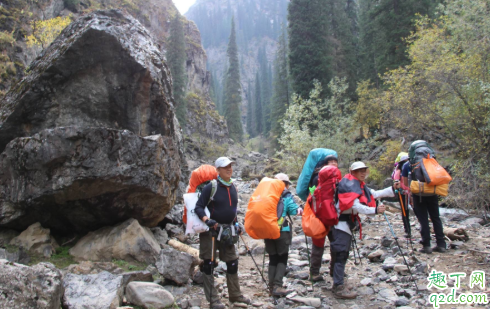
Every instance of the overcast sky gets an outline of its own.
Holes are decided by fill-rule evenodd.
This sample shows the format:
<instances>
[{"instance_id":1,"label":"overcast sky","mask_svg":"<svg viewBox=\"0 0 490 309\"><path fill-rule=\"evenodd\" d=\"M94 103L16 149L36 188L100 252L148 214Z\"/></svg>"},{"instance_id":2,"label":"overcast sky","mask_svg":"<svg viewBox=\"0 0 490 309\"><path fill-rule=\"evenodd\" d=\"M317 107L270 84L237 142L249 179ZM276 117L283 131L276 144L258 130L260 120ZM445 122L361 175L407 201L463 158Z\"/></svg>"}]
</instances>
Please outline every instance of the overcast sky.
<instances>
[{"instance_id":1,"label":"overcast sky","mask_svg":"<svg viewBox=\"0 0 490 309\"><path fill-rule=\"evenodd\" d=\"M186 13L190 6L196 2L196 0L173 0L174 3L177 8L180 12L182 14Z\"/></svg>"}]
</instances>

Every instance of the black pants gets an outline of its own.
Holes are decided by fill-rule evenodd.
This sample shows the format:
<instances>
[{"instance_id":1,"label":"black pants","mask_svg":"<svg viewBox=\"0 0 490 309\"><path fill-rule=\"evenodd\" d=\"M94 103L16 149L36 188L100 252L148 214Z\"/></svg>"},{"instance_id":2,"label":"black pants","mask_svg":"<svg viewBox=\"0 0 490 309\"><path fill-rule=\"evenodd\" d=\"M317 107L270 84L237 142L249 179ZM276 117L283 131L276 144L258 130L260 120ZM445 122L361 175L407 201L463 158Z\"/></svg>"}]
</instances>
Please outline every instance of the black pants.
<instances>
[{"instance_id":1,"label":"black pants","mask_svg":"<svg viewBox=\"0 0 490 309\"><path fill-rule=\"evenodd\" d=\"M429 215L433 224L434 230L436 236L437 246L440 247L446 248L446 244L443 231L443 227L439 212L438 199L438 195L430 196L424 196L412 195L412 198L414 211L418 219L421 226L421 235L424 248L430 246L431 236L430 238Z\"/></svg>"},{"instance_id":2,"label":"black pants","mask_svg":"<svg viewBox=\"0 0 490 309\"><path fill-rule=\"evenodd\" d=\"M346 262L348 258L351 245L352 236L345 232L334 228L333 227L331 231L333 239L330 245L331 245L332 258L333 262L333 280L335 286L342 285L344 284L344 277Z\"/></svg>"}]
</instances>

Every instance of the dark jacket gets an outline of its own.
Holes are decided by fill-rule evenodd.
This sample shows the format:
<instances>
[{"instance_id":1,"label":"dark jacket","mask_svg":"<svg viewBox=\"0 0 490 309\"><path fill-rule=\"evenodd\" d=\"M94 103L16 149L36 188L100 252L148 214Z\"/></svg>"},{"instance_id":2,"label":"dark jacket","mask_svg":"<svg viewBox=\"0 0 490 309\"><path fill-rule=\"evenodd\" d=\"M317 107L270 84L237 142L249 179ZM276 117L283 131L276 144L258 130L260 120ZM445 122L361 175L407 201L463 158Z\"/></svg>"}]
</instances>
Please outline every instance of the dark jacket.
<instances>
[{"instance_id":1,"label":"dark jacket","mask_svg":"<svg viewBox=\"0 0 490 309\"><path fill-rule=\"evenodd\" d=\"M210 212L210 218L221 224L229 224L235 221L237 212L238 196L235 186L233 184L230 187L223 185L218 179L217 184L217 190L212 201L208 204L208 203L212 188L212 184L210 183L205 186L196 204L195 212L201 220L206 215L204 210L207 205Z\"/></svg>"}]
</instances>

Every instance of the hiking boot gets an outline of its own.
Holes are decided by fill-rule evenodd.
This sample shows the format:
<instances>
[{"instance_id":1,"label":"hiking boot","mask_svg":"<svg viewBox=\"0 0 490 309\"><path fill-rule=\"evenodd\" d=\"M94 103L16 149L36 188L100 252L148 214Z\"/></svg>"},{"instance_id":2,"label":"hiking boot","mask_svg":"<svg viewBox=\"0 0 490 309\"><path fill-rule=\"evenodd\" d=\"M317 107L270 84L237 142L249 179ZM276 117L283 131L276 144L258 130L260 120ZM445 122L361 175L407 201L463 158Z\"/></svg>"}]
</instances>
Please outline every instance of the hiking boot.
<instances>
[{"instance_id":1,"label":"hiking boot","mask_svg":"<svg viewBox=\"0 0 490 309\"><path fill-rule=\"evenodd\" d=\"M226 307L220 300L216 300L212 302L210 306L211 308L212 309L225 309Z\"/></svg>"},{"instance_id":2,"label":"hiking boot","mask_svg":"<svg viewBox=\"0 0 490 309\"><path fill-rule=\"evenodd\" d=\"M310 280L314 282L316 282L323 281L324 279L322 275L320 274L310 274Z\"/></svg>"},{"instance_id":3,"label":"hiking boot","mask_svg":"<svg viewBox=\"0 0 490 309\"><path fill-rule=\"evenodd\" d=\"M432 251L438 252L441 253L446 253L447 251L448 250L444 247L437 246L433 248L432 247Z\"/></svg>"},{"instance_id":4,"label":"hiking boot","mask_svg":"<svg viewBox=\"0 0 490 309\"><path fill-rule=\"evenodd\" d=\"M432 250L431 247L427 246L425 247L424 247L421 249L419 249L419 252L428 254L432 254Z\"/></svg>"},{"instance_id":5,"label":"hiking boot","mask_svg":"<svg viewBox=\"0 0 490 309\"><path fill-rule=\"evenodd\" d=\"M247 304L247 305L251 303L251 299L243 295L241 295L237 297L229 297L229 301L233 303L236 302Z\"/></svg>"},{"instance_id":6,"label":"hiking boot","mask_svg":"<svg viewBox=\"0 0 490 309\"><path fill-rule=\"evenodd\" d=\"M282 287L275 287L272 292L272 295L278 297L286 296L288 294L292 292L292 291L286 289Z\"/></svg>"},{"instance_id":7,"label":"hiking boot","mask_svg":"<svg viewBox=\"0 0 490 309\"><path fill-rule=\"evenodd\" d=\"M344 299L353 299L357 297L357 293L353 291L351 291L344 285L334 285L332 290L335 298Z\"/></svg>"}]
</instances>

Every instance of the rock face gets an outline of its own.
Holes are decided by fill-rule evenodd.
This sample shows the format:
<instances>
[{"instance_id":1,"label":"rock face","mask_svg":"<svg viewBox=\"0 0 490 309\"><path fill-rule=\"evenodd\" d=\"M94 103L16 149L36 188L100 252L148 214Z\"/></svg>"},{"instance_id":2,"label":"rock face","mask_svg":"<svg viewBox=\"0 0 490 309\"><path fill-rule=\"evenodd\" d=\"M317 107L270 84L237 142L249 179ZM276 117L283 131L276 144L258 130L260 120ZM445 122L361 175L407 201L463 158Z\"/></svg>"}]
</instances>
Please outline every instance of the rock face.
<instances>
[{"instance_id":1,"label":"rock face","mask_svg":"<svg viewBox=\"0 0 490 309\"><path fill-rule=\"evenodd\" d=\"M115 227L106 227L90 233L78 241L74 247L70 249L69 253L79 260L106 261L111 261L114 259L119 259L127 261L137 261L144 262L148 264L155 262L160 251L160 246L154 237L150 229L143 227L134 219L130 219Z\"/></svg>"},{"instance_id":2,"label":"rock face","mask_svg":"<svg viewBox=\"0 0 490 309\"><path fill-rule=\"evenodd\" d=\"M66 127L45 130L31 137L19 138L12 141L0 156L0 226L15 228L25 228L38 220L43 226L60 231L73 230L83 232L118 223L130 218L135 218L146 226L154 226L161 221L172 206L175 199L175 191L180 175L179 168L180 156L171 138L159 135L142 138L126 130L122 131L104 128L87 128Z\"/></svg>"},{"instance_id":3,"label":"rock face","mask_svg":"<svg viewBox=\"0 0 490 309\"><path fill-rule=\"evenodd\" d=\"M63 294L62 277L60 272L51 263L40 263L31 267L8 262L7 260L0 260L0 308L4 308L21 309L26 308L59 309L61 305L61 298Z\"/></svg>"},{"instance_id":4,"label":"rock face","mask_svg":"<svg viewBox=\"0 0 490 309\"><path fill-rule=\"evenodd\" d=\"M42 57L31 64L29 74L7 93L0 107L0 152L4 149L7 143L16 137L29 136L48 128L68 126L97 127L106 127L129 130L141 136L159 134L169 137L169 141L178 149L179 142L175 133L180 130L174 119L174 114L171 100L171 81L165 61L149 33L137 20L116 10L95 12L79 19L66 28L61 34L43 53Z\"/></svg>"},{"instance_id":5,"label":"rock face","mask_svg":"<svg viewBox=\"0 0 490 309\"><path fill-rule=\"evenodd\" d=\"M50 257L55 251L57 247L59 247L56 241L50 234L50 230L43 228L39 222L35 223L30 226L18 236L11 240L10 244L16 246L21 247L29 251L44 255L46 257Z\"/></svg>"},{"instance_id":6,"label":"rock face","mask_svg":"<svg viewBox=\"0 0 490 309\"><path fill-rule=\"evenodd\" d=\"M192 255L174 249L170 247L161 250L157 261L156 266L160 274L165 278L173 281L179 284L186 284L192 274L194 263Z\"/></svg>"},{"instance_id":7,"label":"rock face","mask_svg":"<svg viewBox=\"0 0 490 309\"><path fill-rule=\"evenodd\" d=\"M117 276L105 271L101 272L102 273L91 275L83 275L67 274L63 279L63 285L65 289L65 292L63 296L63 308L74 309L84 309L88 308L95 309L115 309L121 304L123 296L123 280L122 276Z\"/></svg>"}]
</instances>

